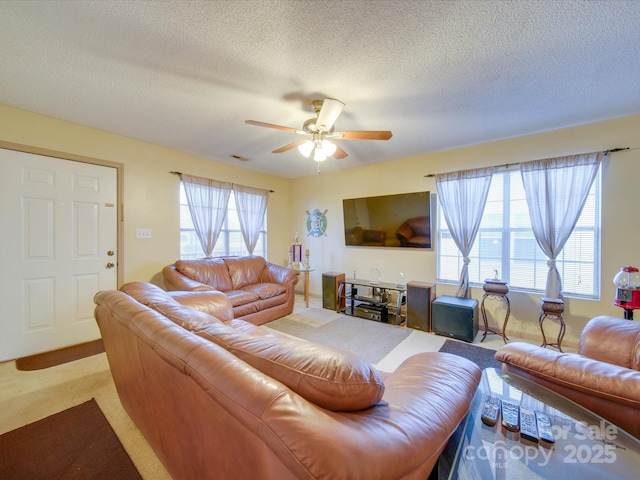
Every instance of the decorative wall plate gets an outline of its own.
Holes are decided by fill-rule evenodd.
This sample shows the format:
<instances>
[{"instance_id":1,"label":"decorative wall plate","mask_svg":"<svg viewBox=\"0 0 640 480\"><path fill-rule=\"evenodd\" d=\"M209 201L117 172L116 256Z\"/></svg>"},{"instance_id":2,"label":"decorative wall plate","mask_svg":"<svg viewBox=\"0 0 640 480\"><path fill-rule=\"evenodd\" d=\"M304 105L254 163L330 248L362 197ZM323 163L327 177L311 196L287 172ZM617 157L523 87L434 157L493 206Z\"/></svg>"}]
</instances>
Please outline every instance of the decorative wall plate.
<instances>
[{"instance_id":1,"label":"decorative wall plate","mask_svg":"<svg viewBox=\"0 0 640 480\"><path fill-rule=\"evenodd\" d=\"M321 237L319 236L326 235L327 221L326 216L327 210L321 213L318 209L314 209L312 212L306 211L307 215L308 213L307 226L308 236Z\"/></svg>"}]
</instances>

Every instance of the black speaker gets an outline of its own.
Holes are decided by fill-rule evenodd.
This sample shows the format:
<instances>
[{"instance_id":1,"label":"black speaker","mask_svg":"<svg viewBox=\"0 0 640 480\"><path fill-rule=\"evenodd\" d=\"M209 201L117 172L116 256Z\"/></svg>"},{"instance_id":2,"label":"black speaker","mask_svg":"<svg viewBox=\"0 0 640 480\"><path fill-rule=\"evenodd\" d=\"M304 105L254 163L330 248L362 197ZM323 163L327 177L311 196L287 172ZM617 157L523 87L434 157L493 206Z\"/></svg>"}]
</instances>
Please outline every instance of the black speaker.
<instances>
[{"instance_id":1,"label":"black speaker","mask_svg":"<svg viewBox=\"0 0 640 480\"><path fill-rule=\"evenodd\" d=\"M435 297L436 285L434 284L417 281L407 281L406 302L407 312L406 323L407 327L422 330L428 332L432 332L431 309L431 304Z\"/></svg>"},{"instance_id":2,"label":"black speaker","mask_svg":"<svg viewBox=\"0 0 640 480\"><path fill-rule=\"evenodd\" d=\"M432 304L432 324L434 333L445 336L451 337L472 343L478 331L478 301L474 299L449 296L439 296Z\"/></svg>"},{"instance_id":3,"label":"black speaker","mask_svg":"<svg viewBox=\"0 0 640 480\"><path fill-rule=\"evenodd\" d=\"M340 300L340 305L338 305L338 291L340 282L345 280L345 274L337 272L326 272L322 274L322 286L323 308L333 310L343 311L345 307L345 299L343 296Z\"/></svg>"}]
</instances>

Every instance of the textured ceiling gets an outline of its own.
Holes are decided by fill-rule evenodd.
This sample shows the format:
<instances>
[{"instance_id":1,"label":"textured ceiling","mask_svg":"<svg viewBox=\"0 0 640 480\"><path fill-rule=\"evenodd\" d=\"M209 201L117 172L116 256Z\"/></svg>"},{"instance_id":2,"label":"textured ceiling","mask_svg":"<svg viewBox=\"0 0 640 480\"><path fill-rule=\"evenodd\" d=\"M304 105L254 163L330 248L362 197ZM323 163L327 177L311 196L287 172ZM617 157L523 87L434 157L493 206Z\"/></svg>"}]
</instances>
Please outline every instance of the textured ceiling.
<instances>
[{"instance_id":1,"label":"textured ceiling","mask_svg":"<svg viewBox=\"0 0 640 480\"><path fill-rule=\"evenodd\" d=\"M311 99L333 97L347 104L336 124L336 130L392 130L390 141L339 140L339 145L350 155L341 161L331 158L320 164L321 172L362 165L601 120L640 113L640 0L408 1L251 0L207 1L0 1L0 102L5 104L247 168L294 178L316 173L317 163L301 156L297 150L272 155L273 150L301 138L293 133L246 125L243 120L250 119L297 128L312 115ZM232 155L246 157L246 161L233 160Z\"/></svg>"}]
</instances>

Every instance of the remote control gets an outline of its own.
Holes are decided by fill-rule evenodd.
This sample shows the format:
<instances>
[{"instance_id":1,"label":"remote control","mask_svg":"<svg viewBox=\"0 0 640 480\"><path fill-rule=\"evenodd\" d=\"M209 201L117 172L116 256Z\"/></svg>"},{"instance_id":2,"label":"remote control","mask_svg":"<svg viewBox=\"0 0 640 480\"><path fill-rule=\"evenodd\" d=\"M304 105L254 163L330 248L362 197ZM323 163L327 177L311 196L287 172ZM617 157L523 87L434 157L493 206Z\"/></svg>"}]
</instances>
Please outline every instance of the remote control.
<instances>
[{"instance_id":1,"label":"remote control","mask_svg":"<svg viewBox=\"0 0 640 480\"><path fill-rule=\"evenodd\" d=\"M520 407L520 433L522 438L529 440L533 442L538 442L538 431L535 412L532 410L522 407Z\"/></svg>"},{"instance_id":2,"label":"remote control","mask_svg":"<svg viewBox=\"0 0 640 480\"><path fill-rule=\"evenodd\" d=\"M504 428L510 431L515 432L519 431L519 407L517 404L503 400L501 404L502 424Z\"/></svg>"},{"instance_id":3,"label":"remote control","mask_svg":"<svg viewBox=\"0 0 640 480\"><path fill-rule=\"evenodd\" d=\"M489 395L485 400L481 416L481 419L483 423L491 427L495 426L500 410L500 399L497 397Z\"/></svg>"},{"instance_id":4,"label":"remote control","mask_svg":"<svg viewBox=\"0 0 640 480\"><path fill-rule=\"evenodd\" d=\"M554 443L555 441L552 431L550 419L547 415L536 411L537 426L540 440L549 443Z\"/></svg>"}]
</instances>

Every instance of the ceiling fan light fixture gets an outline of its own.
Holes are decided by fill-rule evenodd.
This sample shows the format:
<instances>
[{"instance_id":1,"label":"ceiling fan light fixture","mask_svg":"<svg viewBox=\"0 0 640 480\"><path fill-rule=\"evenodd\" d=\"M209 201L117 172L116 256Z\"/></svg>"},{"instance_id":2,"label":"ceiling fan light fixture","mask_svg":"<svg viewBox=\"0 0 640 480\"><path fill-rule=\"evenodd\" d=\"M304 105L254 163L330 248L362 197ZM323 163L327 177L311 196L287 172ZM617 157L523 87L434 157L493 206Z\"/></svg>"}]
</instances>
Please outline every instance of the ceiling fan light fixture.
<instances>
[{"instance_id":1,"label":"ceiling fan light fixture","mask_svg":"<svg viewBox=\"0 0 640 480\"><path fill-rule=\"evenodd\" d=\"M307 158L312 158L317 162L324 161L327 157L332 156L339 160L348 156L344 150L333 142L326 141L325 138L350 140L389 140L392 136L392 131L345 131L335 132L334 124L345 106L343 102L332 98L326 98L322 100L313 100L311 104L317 116L304 121L302 130L284 126L252 120L245 120L246 124L286 131L298 134L309 135L310 139L296 141L272 151L272 153L282 153L293 149L297 147L302 155Z\"/></svg>"},{"instance_id":2,"label":"ceiling fan light fixture","mask_svg":"<svg viewBox=\"0 0 640 480\"><path fill-rule=\"evenodd\" d=\"M327 157L332 155L335 153L336 149L337 148L335 144L326 140L322 140L321 144L322 146L322 151Z\"/></svg>"},{"instance_id":3,"label":"ceiling fan light fixture","mask_svg":"<svg viewBox=\"0 0 640 480\"><path fill-rule=\"evenodd\" d=\"M317 162L324 161L328 158L327 157L325 154L324 150L316 148L316 151L315 149L313 160Z\"/></svg>"},{"instance_id":4,"label":"ceiling fan light fixture","mask_svg":"<svg viewBox=\"0 0 640 480\"><path fill-rule=\"evenodd\" d=\"M308 140L298 146L299 152L305 156L305 157L309 158L313 149L315 145L312 141Z\"/></svg>"}]
</instances>

